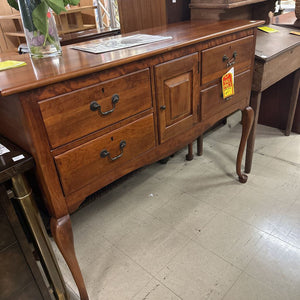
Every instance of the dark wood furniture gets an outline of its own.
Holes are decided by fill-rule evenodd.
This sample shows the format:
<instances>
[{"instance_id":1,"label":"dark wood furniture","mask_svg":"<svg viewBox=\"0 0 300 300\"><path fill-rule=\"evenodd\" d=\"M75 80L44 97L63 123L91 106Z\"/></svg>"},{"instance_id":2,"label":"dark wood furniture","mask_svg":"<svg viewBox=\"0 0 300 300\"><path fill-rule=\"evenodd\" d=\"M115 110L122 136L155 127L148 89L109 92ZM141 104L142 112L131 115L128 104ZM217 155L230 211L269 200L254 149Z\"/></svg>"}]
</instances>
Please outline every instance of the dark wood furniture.
<instances>
[{"instance_id":1,"label":"dark wood furniture","mask_svg":"<svg viewBox=\"0 0 300 300\"><path fill-rule=\"evenodd\" d=\"M253 120L253 111L249 106L255 47L256 27L264 22L242 20L220 22L208 21L190 21L142 31L140 33L155 34L172 37L172 39L97 55L75 50L68 46L63 47L62 57L32 60L26 55L21 58L27 62L25 67L0 73L1 96L0 101L0 132L34 155L36 166L36 171L51 218L51 230L57 244L69 266L79 290L81 299L89 299L75 254L71 224L69 214L75 211L87 196L131 171L164 158L187 145L218 121L237 110L243 110L243 131L237 158L236 169L241 183L248 179L241 171L241 161L246 142ZM220 77L230 69L226 56L235 62L235 95L229 99L222 99ZM2 60L9 57L2 55ZM10 59L18 59L10 55Z\"/></svg>"},{"instance_id":2,"label":"dark wood furniture","mask_svg":"<svg viewBox=\"0 0 300 300\"><path fill-rule=\"evenodd\" d=\"M248 142L246 156L245 171L250 173L254 148L256 127L258 119L262 92L283 78L292 73L295 72L289 111L285 134L289 136L291 129L295 113L299 91L300 81L300 41L299 36L291 35L290 32L293 29L272 25L271 27L280 31L272 34L259 31L257 35L257 40L255 54L255 64L252 87L251 104L255 112L254 123Z\"/></svg>"},{"instance_id":3,"label":"dark wood furniture","mask_svg":"<svg viewBox=\"0 0 300 300\"><path fill-rule=\"evenodd\" d=\"M119 15L121 32L123 33L127 33L148 28L165 25L167 24L167 19L166 4L165 0L118 0Z\"/></svg>"},{"instance_id":4,"label":"dark wood furniture","mask_svg":"<svg viewBox=\"0 0 300 300\"><path fill-rule=\"evenodd\" d=\"M191 19L212 19L216 20L233 19L263 19L267 23L271 22L270 21L268 14L271 10L273 12L275 8L275 4L276 0L191 0L190 3L191 15Z\"/></svg>"},{"instance_id":5,"label":"dark wood furniture","mask_svg":"<svg viewBox=\"0 0 300 300\"><path fill-rule=\"evenodd\" d=\"M258 124L260 124L277 128L285 132L287 124L289 114L293 88L293 83L295 80L296 72L295 72L285 77L267 89L262 92L258 120ZM300 94L299 92L294 118L292 129L292 132L300 134Z\"/></svg>"},{"instance_id":6,"label":"dark wood furniture","mask_svg":"<svg viewBox=\"0 0 300 300\"><path fill-rule=\"evenodd\" d=\"M7 140L0 136L0 143L1 149L4 145L6 151L0 156L0 208L1 220L0 224L1 228L0 264L1 276L0 281L1 299L51 299L50 292L58 299L64 300L68 298L63 279L50 244L43 224L32 195L32 191L24 174L26 172L34 167L34 162L32 156L28 154L18 147ZM43 269L39 268L36 262L36 255L42 263ZM42 276L46 276L50 285L48 289ZM12 201L14 201L16 209L13 207ZM30 241L27 239L25 231ZM42 270L44 270L44 275L42 275Z\"/></svg>"}]
</instances>

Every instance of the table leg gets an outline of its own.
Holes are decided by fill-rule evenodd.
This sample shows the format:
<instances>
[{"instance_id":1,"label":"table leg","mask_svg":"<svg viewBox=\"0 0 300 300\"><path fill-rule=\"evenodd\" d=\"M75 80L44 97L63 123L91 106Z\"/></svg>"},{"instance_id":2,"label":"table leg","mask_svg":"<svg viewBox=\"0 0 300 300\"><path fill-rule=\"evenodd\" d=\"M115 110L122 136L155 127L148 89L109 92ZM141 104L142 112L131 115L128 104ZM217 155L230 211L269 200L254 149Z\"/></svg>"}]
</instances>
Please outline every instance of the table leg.
<instances>
[{"instance_id":1,"label":"table leg","mask_svg":"<svg viewBox=\"0 0 300 300\"><path fill-rule=\"evenodd\" d=\"M186 160L189 161L193 160L194 157L193 152L193 143L189 143L191 144L188 144L188 153L186 155Z\"/></svg>"},{"instance_id":2,"label":"table leg","mask_svg":"<svg viewBox=\"0 0 300 300\"><path fill-rule=\"evenodd\" d=\"M33 198L32 191L24 175L20 173L12 177L12 184L15 196L21 207L23 211L37 246L37 249L41 255L41 259L46 267L48 278L53 287L56 296L58 300L68 299L68 295L65 286L63 277L61 273L58 265L45 229L37 207Z\"/></svg>"},{"instance_id":3,"label":"table leg","mask_svg":"<svg viewBox=\"0 0 300 300\"><path fill-rule=\"evenodd\" d=\"M293 82L292 93L290 101L290 105L289 110L287 123L285 133L286 136L289 136L291 131L294 119L295 111L296 109L299 92L300 86L300 69L298 69L295 73Z\"/></svg>"},{"instance_id":4,"label":"table leg","mask_svg":"<svg viewBox=\"0 0 300 300\"><path fill-rule=\"evenodd\" d=\"M236 171L239 177L239 181L242 183L246 182L248 177L244 174L242 174L241 170L241 166L243 154L247 140L249 136L250 132L253 122L254 116L254 112L252 108L251 107L247 107L243 110L242 115L242 124L243 128L242 129L242 135L239 147L236 164Z\"/></svg>"},{"instance_id":5,"label":"table leg","mask_svg":"<svg viewBox=\"0 0 300 300\"><path fill-rule=\"evenodd\" d=\"M53 217L51 219L51 231L56 243L64 258L72 274L79 291L80 297L81 300L87 300L89 299L83 278L81 272L75 253L73 235L71 222L69 214L61 218L57 219Z\"/></svg>"},{"instance_id":6,"label":"table leg","mask_svg":"<svg viewBox=\"0 0 300 300\"><path fill-rule=\"evenodd\" d=\"M197 139L197 155L200 156L203 154L203 135L200 135Z\"/></svg>"},{"instance_id":7,"label":"table leg","mask_svg":"<svg viewBox=\"0 0 300 300\"><path fill-rule=\"evenodd\" d=\"M246 152L245 171L246 173L250 173L252 164L252 160L253 156L255 141L257 122L258 124L258 119L260 107L261 99L261 92L256 92L252 91L250 104L254 111L254 117L253 126L248 139Z\"/></svg>"}]
</instances>

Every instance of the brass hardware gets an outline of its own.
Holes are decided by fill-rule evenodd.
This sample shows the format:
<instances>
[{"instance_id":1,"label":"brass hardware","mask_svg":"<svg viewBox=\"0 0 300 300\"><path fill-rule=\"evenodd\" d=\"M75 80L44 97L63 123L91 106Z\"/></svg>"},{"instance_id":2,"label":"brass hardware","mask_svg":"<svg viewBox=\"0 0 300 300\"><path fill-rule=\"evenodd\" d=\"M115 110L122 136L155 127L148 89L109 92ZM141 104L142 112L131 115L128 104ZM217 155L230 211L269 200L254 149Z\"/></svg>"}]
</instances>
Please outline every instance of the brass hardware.
<instances>
[{"instance_id":1,"label":"brass hardware","mask_svg":"<svg viewBox=\"0 0 300 300\"><path fill-rule=\"evenodd\" d=\"M224 55L223 58L223 62L225 62L230 59L226 56L228 55Z\"/></svg>"},{"instance_id":2,"label":"brass hardware","mask_svg":"<svg viewBox=\"0 0 300 300\"><path fill-rule=\"evenodd\" d=\"M93 111L98 111L99 114L104 116L109 114L113 112L115 109L116 104L119 102L119 96L118 94L114 94L112 97L111 102L112 100L112 109L108 111L104 112L102 112L101 107L96 101L92 101L90 104L90 110Z\"/></svg>"},{"instance_id":3,"label":"brass hardware","mask_svg":"<svg viewBox=\"0 0 300 300\"><path fill-rule=\"evenodd\" d=\"M124 140L123 139L120 143L119 148L120 146L121 153L118 155L114 157L111 157L109 151L105 150L107 149L102 150L100 154L101 158L103 158L107 157L112 161L114 161L121 157L122 157L123 153L123 149L124 149L126 145L126 141Z\"/></svg>"},{"instance_id":4,"label":"brass hardware","mask_svg":"<svg viewBox=\"0 0 300 300\"><path fill-rule=\"evenodd\" d=\"M222 62L227 62L227 67L229 67L235 64L235 60L237 56L237 52L235 51L234 51L231 59L229 59L229 57L225 54L222 59L224 61Z\"/></svg>"},{"instance_id":5,"label":"brass hardware","mask_svg":"<svg viewBox=\"0 0 300 300\"><path fill-rule=\"evenodd\" d=\"M160 108L161 110L165 110L167 108L165 107L167 106L164 105L160 106Z\"/></svg>"}]
</instances>

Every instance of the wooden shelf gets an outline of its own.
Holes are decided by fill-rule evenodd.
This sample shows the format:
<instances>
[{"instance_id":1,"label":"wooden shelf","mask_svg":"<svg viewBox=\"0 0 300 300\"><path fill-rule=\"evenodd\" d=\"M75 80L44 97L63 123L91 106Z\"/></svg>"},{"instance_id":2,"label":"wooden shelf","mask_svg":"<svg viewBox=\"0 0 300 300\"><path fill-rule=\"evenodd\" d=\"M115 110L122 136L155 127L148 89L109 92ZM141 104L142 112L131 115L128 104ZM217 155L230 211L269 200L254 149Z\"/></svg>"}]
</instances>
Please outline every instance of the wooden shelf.
<instances>
[{"instance_id":1,"label":"wooden shelf","mask_svg":"<svg viewBox=\"0 0 300 300\"><path fill-rule=\"evenodd\" d=\"M61 35L83 31L96 28L96 24L84 24L83 13L85 11L92 10L97 8L98 6L90 5L89 6L73 7L69 8L66 12L61 12L60 15L54 15L55 17L59 36ZM2 28L3 35L7 37L25 38L25 34L22 30L23 26L22 27L21 17L19 13L8 15L0 15L0 21L5 21L6 23ZM19 39L16 43L20 43ZM8 23L10 20L11 24ZM1 28L1 22L0 25Z\"/></svg>"},{"instance_id":2,"label":"wooden shelf","mask_svg":"<svg viewBox=\"0 0 300 300\"><path fill-rule=\"evenodd\" d=\"M67 29L64 30L59 27L56 29L58 29L58 33L61 34L71 33L75 32L82 31L90 29L96 28L96 25L94 24L85 24L81 26L71 25L73 24L69 25Z\"/></svg>"},{"instance_id":3,"label":"wooden shelf","mask_svg":"<svg viewBox=\"0 0 300 300\"><path fill-rule=\"evenodd\" d=\"M4 33L6 36L21 37L25 37L25 33L23 32L6 32Z\"/></svg>"},{"instance_id":4,"label":"wooden shelf","mask_svg":"<svg viewBox=\"0 0 300 300\"><path fill-rule=\"evenodd\" d=\"M0 15L0 20L10 20L14 19L21 20L21 18L20 14L15 14L11 15Z\"/></svg>"},{"instance_id":5,"label":"wooden shelf","mask_svg":"<svg viewBox=\"0 0 300 300\"><path fill-rule=\"evenodd\" d=\"M91 9L95 9L98 7L93 5L92 6L88 6L74 7L67 9L67 11L62 11L60 14L60 16L66 14L70 14L78 12L81 12L85 10Z\"/></svg>"},{"instance_id":6,"label":"wooden shelf","mask_svg":"<svg viewBox=\"0 0 300 300\"><path fill-rule=\"evenodd\" d=\"M96 28L96 24L84 24L83 16L83 12L87 10L89 10L97 8L97 6L92 5L90 6L73 7L68 9L66 10L68 11L62 12L58 15L55 15L56 21L57 26L59 34L63 35L64 34L70 33Z\"/></svg>"}]
</instances>

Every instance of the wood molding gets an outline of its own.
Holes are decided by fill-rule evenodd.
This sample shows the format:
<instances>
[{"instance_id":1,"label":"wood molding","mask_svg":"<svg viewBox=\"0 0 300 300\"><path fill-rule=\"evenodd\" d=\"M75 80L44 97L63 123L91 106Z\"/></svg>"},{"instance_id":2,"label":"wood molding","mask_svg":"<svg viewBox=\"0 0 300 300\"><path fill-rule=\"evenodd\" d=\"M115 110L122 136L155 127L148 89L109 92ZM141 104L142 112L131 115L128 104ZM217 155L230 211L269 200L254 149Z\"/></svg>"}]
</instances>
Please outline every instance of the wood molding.
<instances>
[{"instance_id":1,"label":"wood molding","mask_svg":"<svg viewBox=\"0 0 300 300\"><path fill-rule=\"evenodd\" d=\"M215 8L224 9L229 9L253 4L262 2L266 2L268 0L243 0L245 1L241 1L232 3L192 3L188 6L191 8L212 8L217 9Z\"/></svg>"}]
</instances>

